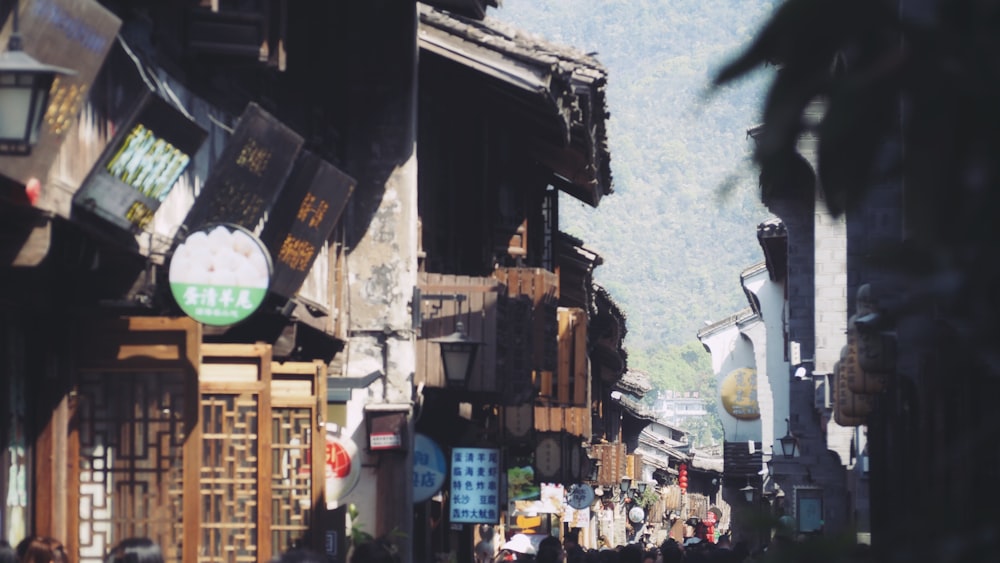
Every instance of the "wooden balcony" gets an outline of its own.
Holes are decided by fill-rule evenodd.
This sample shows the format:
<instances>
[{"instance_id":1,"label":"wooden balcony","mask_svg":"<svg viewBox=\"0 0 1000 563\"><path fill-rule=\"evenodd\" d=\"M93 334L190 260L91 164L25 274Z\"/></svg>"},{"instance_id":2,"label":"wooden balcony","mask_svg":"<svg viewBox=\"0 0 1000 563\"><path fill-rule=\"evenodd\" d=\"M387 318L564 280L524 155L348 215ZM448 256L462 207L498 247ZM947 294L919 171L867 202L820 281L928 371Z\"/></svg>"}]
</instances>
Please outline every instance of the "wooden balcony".
<instances>
[{"instance_id":1,"label":"wooden balcony","mask_svg":"<svg viewBox=\"0 0 1000 563\"><path fill-rule=\"evenodd\" d=\"M422 325L417 343L417 368L415 380L429 387L446 387L438 345L430 340L453 333L457 322L461 321L468 337L483 343L478 352L467 387L467 392L493 394L492 400L501 405L514 406L529 403L534 405L534 429L543 432L564 432L589 440L591 436L590 383L587 353L587 320L585 311L574 308L558 308L558 277L552 272L535 268L502 268L488 278L421 273L418 282L421 297L418 306Z\"/></svg>"}]
</instances>

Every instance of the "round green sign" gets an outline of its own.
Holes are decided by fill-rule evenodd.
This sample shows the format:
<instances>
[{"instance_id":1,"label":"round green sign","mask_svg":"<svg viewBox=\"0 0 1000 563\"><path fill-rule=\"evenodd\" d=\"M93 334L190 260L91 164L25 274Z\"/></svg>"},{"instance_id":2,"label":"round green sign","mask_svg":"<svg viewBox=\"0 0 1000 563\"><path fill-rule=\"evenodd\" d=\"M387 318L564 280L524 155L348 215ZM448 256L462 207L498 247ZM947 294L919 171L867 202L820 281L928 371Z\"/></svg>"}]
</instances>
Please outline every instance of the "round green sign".
<instances>
[{"instance_id":1,"label":"round green sign","mask_svg":"<svg viewBox=\"0 0 1000 563\"><path fill-rule=\"evenodd\" d=\"M185 314L204 324L222 326L234 324L247 318L260 306L266 296L271 274L271 263L269 253L260 240L247 230L235 225L215 225L194 232L174 251L170 264L168 276L171 291L176 301Z\"/></svg>"}]
</instances>

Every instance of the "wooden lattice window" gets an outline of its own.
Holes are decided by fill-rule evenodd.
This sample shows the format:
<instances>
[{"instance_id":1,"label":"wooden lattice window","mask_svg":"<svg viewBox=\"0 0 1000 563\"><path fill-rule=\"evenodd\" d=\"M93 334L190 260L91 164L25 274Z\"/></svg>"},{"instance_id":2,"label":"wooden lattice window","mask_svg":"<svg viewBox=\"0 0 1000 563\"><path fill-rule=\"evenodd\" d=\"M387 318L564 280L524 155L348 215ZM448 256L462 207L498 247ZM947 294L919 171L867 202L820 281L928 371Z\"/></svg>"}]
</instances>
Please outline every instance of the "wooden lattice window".
<instances>
[{"instance_id":1,"label":"wooden lattice window","mask_svg":"<svg viewBox=\"0 0 1000 563\"><path fill-rule=\"evenodd\" d=\"M157 541L169 562L268 561L280 552L319 538L317 510L322 510L324 464L310 462L323 459L325 440L317 442L325 398L325 365L321 362L271 362L271 346L201 344L199 326L189 320L164 318L126 318L88 326L82 333L76 391L70 401L69 436L64 449L73 469L65 478L69 489L60 489L56 472L40 483L54 495L43 499L47 506L66 506L66 544L72 560L87 563L102 562L109 548L126 537L145 536ZM62 432L53 429L51 443Z\"/></svg>"},{"instance_id":2,"label":"wooden lattice window","mask_svg":"<svg viewBox=\"0 0 1000 563\"><path fill-rule=\"evenodd\" d=\"M272 544L276 550L286 550L296 547L309 530L313 520L313 507L311 465L312 432L315 416L313 409L276 407L272 411L271 516L272 524L271 528Z\"/></svg>"},{"instance_id":3,"label":"wooden lattice window","mask_svg":"<svg viewBox=\"0 0 1000 563\"><path fill-rule=\"evenodd\" d=\"M202 461L199 488L202 510L199 561L257 561L257 549L259 444L260 440L258 433L259 395L252 393L203 393L201 398L202 420Z\"/></svg>"},{"instance_id":4,"label":"wooden lattice window","mask_svg":"<svg viewBox=\"0 0 1000 563\"><path fill-rule=\"evenodd\" d=\"M186 439L184 420L184 382L182 373L118 373L88 372L81 374L77 399L77 414L79 443L79 562L84 563L102 563L111 545L123 538L140 536L152 538L161 546L168 561L182 561L183 528L183 446Z\"/></svg>"},{"instance_id":5,"label":"wooden lattice window","mask_svg":"<svg viewBox=\"0 0 1000 563\"><path fill-rule=\"evenodd\" d=\"M322 460L326 441L317 444L320 402L325 403L325 366L321 363L271 363L269 345L205 345L200 373L201 429L202 450L199 488L200 532L198 561L268 561L283 551L304 545L311 538L315 538L316 510L322 497L323 464L312 464L311 459Z\"/></svg>"}]
</instances>

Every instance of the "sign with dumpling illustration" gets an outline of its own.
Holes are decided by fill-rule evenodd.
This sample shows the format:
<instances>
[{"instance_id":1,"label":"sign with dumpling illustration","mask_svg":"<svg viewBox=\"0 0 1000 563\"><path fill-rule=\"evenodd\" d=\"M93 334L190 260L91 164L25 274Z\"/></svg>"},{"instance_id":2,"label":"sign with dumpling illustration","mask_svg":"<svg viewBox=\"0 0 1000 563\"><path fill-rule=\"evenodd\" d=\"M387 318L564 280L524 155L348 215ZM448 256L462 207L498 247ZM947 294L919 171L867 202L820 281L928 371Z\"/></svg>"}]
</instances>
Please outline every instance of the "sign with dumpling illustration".
<instances>
[{"instance_id":1,"label":"sign with dumpling illustration","mask_svg":"<svg viewBox=\"0 0 1000 563\"><path fill-rule=\"evenodd\" d=\"M272 270L271 256L257 237L244 228L229 223L204 227L192 233L175 249L169 266L168 277L172 294L183 312L192 318L207 325L224 326L237 323L247 318L260 306L266 295Z\"/></svg>"}]
</instances>

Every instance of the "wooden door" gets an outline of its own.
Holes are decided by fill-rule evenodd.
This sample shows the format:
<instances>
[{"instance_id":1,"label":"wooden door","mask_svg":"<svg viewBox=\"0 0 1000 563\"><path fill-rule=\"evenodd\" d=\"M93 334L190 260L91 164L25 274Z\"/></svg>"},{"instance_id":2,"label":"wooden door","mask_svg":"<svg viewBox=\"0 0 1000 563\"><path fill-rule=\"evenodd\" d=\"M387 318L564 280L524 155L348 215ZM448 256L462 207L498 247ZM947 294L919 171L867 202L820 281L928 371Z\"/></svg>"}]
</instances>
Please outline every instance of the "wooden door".
<instances>
[{"instance_id":1,"label":"wooden door","mask_svg":"<svg viewBox=\"0 0 1000 563\"><path fill-rule=\"evenodd\" d=\"M325 433L321 431L321 405L325 405L325 365L321 362L283 364L271 361L271 346L262 344L250 345L205 344L200 370L201 460L198 496L200 519L198 562L265 562L281 552L317 538L322 503L323 465L310 462L325 459Z\"/></svg>"},{"instance_id":2,"label":"wooden door","mask_svg":"<svg viewBox=\"0 0 1000 563\"><path fill-rule=\"evenodd\" d=\"M200 325L188 319L145 317L89 322L81 325L78 340L78 372L75 396L70 397L71 409L64 458L68 461L65 494L67 534L63 539L72 560L81 563L102 563L109 548L122 539L137 536L150 537L161 546L168 562L188 561L198 545L186 539L195 537L198 525L195 501L198 451L197 372L201 334Z\"/></svg>"}]
</instances>

